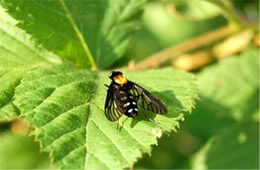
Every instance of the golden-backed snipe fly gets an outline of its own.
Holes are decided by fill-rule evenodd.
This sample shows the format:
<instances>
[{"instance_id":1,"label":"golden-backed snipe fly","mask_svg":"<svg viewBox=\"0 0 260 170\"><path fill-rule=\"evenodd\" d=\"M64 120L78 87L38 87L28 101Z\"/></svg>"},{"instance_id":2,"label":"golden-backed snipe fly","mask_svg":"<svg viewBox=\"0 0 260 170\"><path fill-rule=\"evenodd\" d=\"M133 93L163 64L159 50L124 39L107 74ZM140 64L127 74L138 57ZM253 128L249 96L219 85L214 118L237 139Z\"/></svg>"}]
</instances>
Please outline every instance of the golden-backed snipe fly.
<instances>
[{"instance_id":1,"label":"golden-backed snipe fly","mask_svg":"<svg viewBox=\"0 0 260 170\"><path fill-rule=\"evenodd\" d=\"M106 85L108 88L105 105L105 114L108 120L112 121L116 121L117 120L124 114L129 117L136 118L138 113L138 105L147 110L156 113L161 114L165 114L167 113L167 109L165 104L159 99L143 88L135 83L130 81L124 76L122 72L118 71L112 71L109 76L109 77L112 81L110 85Z\"/></svg>"}]
</instances>

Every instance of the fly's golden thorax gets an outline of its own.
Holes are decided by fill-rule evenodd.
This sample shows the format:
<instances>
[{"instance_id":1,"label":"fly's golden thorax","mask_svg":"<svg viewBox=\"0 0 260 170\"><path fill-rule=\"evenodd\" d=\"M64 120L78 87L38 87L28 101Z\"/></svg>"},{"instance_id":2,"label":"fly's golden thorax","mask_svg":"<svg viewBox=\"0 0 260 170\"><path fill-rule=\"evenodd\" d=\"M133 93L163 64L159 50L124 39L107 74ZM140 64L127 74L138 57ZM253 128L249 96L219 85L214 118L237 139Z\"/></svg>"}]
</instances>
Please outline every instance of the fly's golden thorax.
<instances>
[{"instance_id":1,"label":"fly's golden thorax","mask_svg":"<svg viewBox=\"0 0 260 170\"><path fill-rule=\"evenodd\" d=\"M114 81L118 84L122 85L121 86L127 83L127 81L128 81L126 77L122 75L118 75L114 77Z\"/></svg>"}]
</instances>

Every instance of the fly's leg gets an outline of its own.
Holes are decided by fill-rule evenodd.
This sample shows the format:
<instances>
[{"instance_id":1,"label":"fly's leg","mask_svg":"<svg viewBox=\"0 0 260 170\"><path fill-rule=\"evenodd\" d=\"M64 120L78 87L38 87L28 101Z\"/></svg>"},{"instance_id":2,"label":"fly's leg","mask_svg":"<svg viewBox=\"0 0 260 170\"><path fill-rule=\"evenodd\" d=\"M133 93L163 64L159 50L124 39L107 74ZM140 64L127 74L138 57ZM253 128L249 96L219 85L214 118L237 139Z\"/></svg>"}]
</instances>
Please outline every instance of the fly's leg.
<instances>
[{"instance_id":1,"label":"fly's leg","mask_svg":"<svg viewBox=\"0 0 260 170\"><path fill-rule=\"evenodd\" d=\"M125 121L129 120L128 119L128 116L127 118L123 120L121 126L119 120L117 120L117 130L120 131L121 131L122 127L123 128Z\"/></svg>"},{"instance_id":2,"label":"fly's leg","mask_svg":"<svg viewBox=\"0 0 260 170\"><path fill-rule=\"evenodd\" d=\"M147 120L148 120L152 122L161 128L161 124L148 117L145 113L144 115Z\"/></svg>"},{"instance_id":3,"label":"fly's leg","mask_svg":"<svg viewBox=\"0 0 260 170\"><path fill-rule=\"evenodd\" d=\"M165 132L162 127L161 124L146 116L148 115L144 114L145 118L155 124L161 131L165 133Z\"/></svg>"},{"instance_id":4,"label":"fly's leg","mask_svg":"<svg viewBox=\"0 0 260 170\"><path fill-rule=\"evenodd\" d=\"M120 123L118 119L117 121L117 129L119 132L120 128L119 130L120 127Z\"/></svg>"},{"instance_id":5,"label":"fly's leg","mask_svg":"<svg viewBox=\"0 0 260 170\"><path fill-rule=\"evenodd\" d=\"M103 96L98 98L97 98L95 102L91 101L92 105L94 102L95 104L105 100L105 96ZM106 84L103 84L105 85L100 87L96 90L91 92L91 93L95 93L101 91L99 90L104 89L104 86L108 88L110 86Z\"/></svg>"}]
</instances>

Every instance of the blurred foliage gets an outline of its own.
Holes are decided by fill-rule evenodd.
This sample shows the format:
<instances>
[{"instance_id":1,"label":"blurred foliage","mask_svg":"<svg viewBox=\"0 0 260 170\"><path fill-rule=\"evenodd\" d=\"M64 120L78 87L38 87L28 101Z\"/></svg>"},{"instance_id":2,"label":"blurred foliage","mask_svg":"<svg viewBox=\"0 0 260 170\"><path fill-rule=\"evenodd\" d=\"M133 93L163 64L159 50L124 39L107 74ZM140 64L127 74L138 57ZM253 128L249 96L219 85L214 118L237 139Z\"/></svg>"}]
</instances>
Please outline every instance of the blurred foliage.
<instances>
[{"instance_id":1,"label":"blurred foliage","mask_svg":"<svg viewBox=\"0 0 260 170\"><path fill-rule=\"evenodd\" d=\"M259 169L259 128L258 123L247 122L247 123L237 124L226 128L218 134L209 140L203 147L193 158L191 163L193 169Z\"/></svg>"},{"instance_id":2,"label":"blurred foliage","mask_svg":"<svg viewBox=\"0 0 260 170\"><path fill-rule=\"evenodd\" d=\"M40 153L40 148L38 142L33 141L33 137L19 136L15 135L8 131L7 131L0 133L0 169L46 169L50 167L50 163L49 158L47 153Z\"/></svg>"},{"instance_id":3,"label":"blurred foliage","mask_svg":"<svg viewBox=\"0 0 260 170\"><path fill-rule=\"evenodd\" d=\"M132 60L138 61L143 59L148 56L165 48L175 45L199 35L213 29L218 28L228 23L223 16L216 15L209 17L205 17L208 15L204 15L205 19L203 20L199 20L190 18L188 19L180 15L181 14L176 15L173 10L172 3L162 3L155 1L156 2L149 3L146 7L143 16L144 23L139 32L135 36L133 42L129 48L127 57ZM183 1L182 3L183 7L184 5ZM212 7L215 9L215 6Z\"/></svg>"},{"instance_id":4,"label":"blurred foliage","mask_svg":"<svg viewBox=\"0 0 260 170\"><path fill-rule=\"evenodd\" d=\"M208 168L237 168L246 169L251 168L255 169L259 168L259 129L259 100L258 96L259 92L259 87L258 75L259 66L258 55L259 49L256 49L254 54L247 53L248 57L254 57L250 62L240 61L240 64L236 63L222 65L218 70L223 74L218 76L213 72L213 68L205 72L204 79L215 79L218 83L223 76L228 78L221 79L227 88L217 87L218 91L213 92L211 97L202 96L198 102L195 109L190 116L188 116L182 124L179 132L170 136L165 136L159 141L159 145L154 147L153 151L151 156L147 155L136 164L135 168L173 168L177 169L182 168L188 168L201 169L206 167L200 162L192 163L193 155L210 142L214 140L213 136L220 137L219 142L214 141L212 145L216 145L215 149L208 153ZM208 17L205 15L202 21L195 18L186 18L189 5L185 5L186 1L172 1L177 3L176 8L182 11L174 17L185 21L186 23L182 25L177 24L177 29L173 26L165 25L161 28L170 30L158 35L147 29L155 29L149 27L145 24L143 30L136 35L137 40L135 43L137 49L135 54L133 49L130 53L131 59L135 58L136 61L145 56L148 56L166 47L161 45L161 41L165 34L175 32L176 37L172 38L169 34L168 40L163 42L166 44L171 40L170 46L185 41L185 36L190 33L187 29L196 30L196 27L203 33L232 22L231 18L228 18L220 11L214 15ZM235 0L230 2L233 6L240 19L249 23L258 23L259 19L259 8L258 1L239 1ZM221 102L234 103L221 111L222 105L211 100L216 97ZM204 82L204 85L201 89L201 95L211 88L212 83ZM228 146L238 151L231 154L224 152ZM241 124L232 118L226 116L234 114L241 120ZM225 162L218 162L219 158L226 154L230 156L225 157ZM235 143L239 140L245 140L244 145L239 145ZM201 33L193 33L187 36L189 39ZM230 44L225 44L225 48L238 48ZM208 53L207 48L202 48L202 52L197 54ZM199 24L203 21L209 29L205 29L204 25ZM189 22L194 22L196 26L186 24ZM157 8L161 8L164 4L160 4ZM181 25L185 29L178 30ZM200 62L200 58L196 58L196 62ZM203 78L199 71L199 79ZM256 70L252 72L248 71L254 68ZM230 109L235 111L226 113ZM238 56L233 56L232 61ZM234 71L235 65L238 72ZM260 31L256 29L252 30L256 32ZM162 11L168 14L167 10ZM159 22L152 22L155 25ZM231 76L224 76L228 73ZM250 87L251 83L256 84ZM175 23L173 18L171 22ZM247 72L247 75L241 73ZM243 84L249 87L243 87ZM237 38L234 42L238 42ZM239 50L247 50L247 48ZM250 77L251 81L247 81ZM251 119L248 123L247 119ZM201 163L199 167L197 163ZM230 162L227 158L230 157ZM182 9L184 5L184 12ZM241 40L243 42L243 36Z\"/></svg>"},{"instance_id":5,"label":"blurred foliage","mask_svg":"<svg viewBox=\"0 0 260 170\"><path fill-rule=\"evenodd\" d=\"M197 0L192 1L188 0L166 0L162 1L152 1L146 5L143 17L144 22L141 28L135 36L133 42L130 46L125 59L120 65L126 64L130 59L137 62L165 48L176 45L203 34L230 24L234 27L239 27L244 25L232 25L235 21L233 20L238 20L238 24L246 22L253 25L246 25L248 27L255 26L252 28L258 28L259 12L258 0L244 1L235 0L233 1ZM226 13L235 14L230 17ZM254 31L258 31L258 29L254 29Z\"/></svg>"}]
</instances>

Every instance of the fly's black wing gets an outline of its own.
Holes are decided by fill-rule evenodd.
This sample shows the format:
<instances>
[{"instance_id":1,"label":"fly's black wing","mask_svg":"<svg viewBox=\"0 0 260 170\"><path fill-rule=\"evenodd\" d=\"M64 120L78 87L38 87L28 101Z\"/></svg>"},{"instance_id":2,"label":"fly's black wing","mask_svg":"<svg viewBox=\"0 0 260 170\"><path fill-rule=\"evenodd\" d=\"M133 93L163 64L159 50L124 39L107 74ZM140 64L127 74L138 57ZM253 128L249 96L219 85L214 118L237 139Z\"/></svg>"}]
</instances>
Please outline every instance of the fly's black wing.
<instances>
[{"instance_id":1,"label":"fly's black wing","mask_svg":"<svg viewBox=\"0 0 260 170\"><path fill-rule=\"evenodd\" d=\"M121 90L115 88L113 83L112 82L108 88L106 100L105 105L105 114L108 120L113 121L115 121L119 119L126 110L126 107L124 106L127 101L127 93Z\"/></svg>"},{"instance_id":2,"label":"fly's black wing","mask_svg":"<svg viewBox=\"0 0 260 170\"><path fill-rule=\"evenodd\" d=\"M138 85L134 83L129 81L129 87L130 85L129 91L134 97L140 106L141 106L145 109L152 112L160 114L165 114L168 112L167 109L166 105L159 99L153 95L145 89Z\"/></svg>"}]
</instances>

